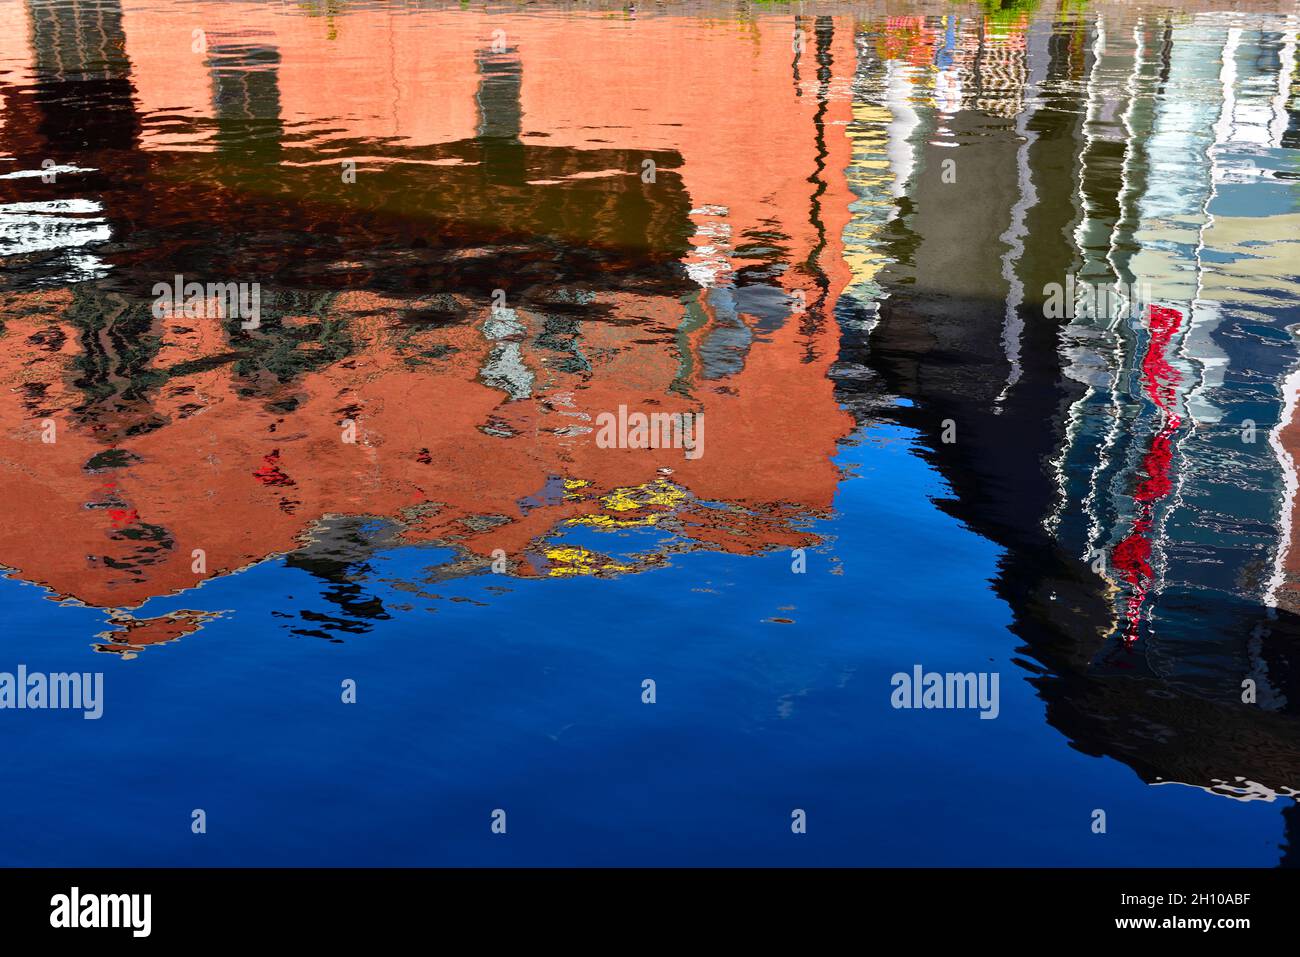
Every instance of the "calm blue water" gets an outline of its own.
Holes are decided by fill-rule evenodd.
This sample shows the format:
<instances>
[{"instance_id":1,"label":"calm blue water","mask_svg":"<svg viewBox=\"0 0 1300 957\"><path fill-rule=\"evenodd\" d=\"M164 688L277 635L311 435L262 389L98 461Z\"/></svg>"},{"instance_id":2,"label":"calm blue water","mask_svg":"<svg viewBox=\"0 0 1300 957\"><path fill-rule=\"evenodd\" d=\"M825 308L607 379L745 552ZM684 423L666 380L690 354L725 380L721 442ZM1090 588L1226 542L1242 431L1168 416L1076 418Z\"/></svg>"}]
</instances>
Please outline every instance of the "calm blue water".
<instances>
[{"instance_id":1,"label":"calm blue water","mask_svg":"<svg viewBox=\"0 0 1300 957\"><path fill-rule=\"evenodd\" d=\"M72 713L27 714L2 773L10 803L4 863L29 865L444 864L1044 864L1273 864L1283 832L1276 808L1260 802L1224 808L1224 799L1176 785L1149 788L1118 761L1079 755L1043 722L1044 707L1018 669L1007 607L988 592L999 551L933 507L945 484L915 454L915 437L900 428L867 429L837 460L857 476L840 485L834 519L817 529L835 544L809 555L806 575L791 575L788 555L742 558L703 553L676 558L670 568L623 579L516 582L496 594L490 574L439 585L442 599L379 622L364 637L338 644L288 636L276 610L322 605L324 588L277 560L202 587L203 607L239 609L187 640L148 651L149 667L97 657L108 687L104 717L91 723ZM87 637L101 622L91 609L51 609L25 584L5 582L10 654L36 671L86 668ZM1001 716L984 722L971 711L905 711L889 707L890 678L902 661L944 671L976 668L1002 673ZM362 588L389 606L405 597L390 586L448 557L435 549L412 547L378 552ZM190 597L151 601L139 614L162 615L194 602ZM358 682L357 704L340 704L341 675ZM190 834L191 808L208 811L208 834ZM507 835L490 834L490 812L507 810ZM1108 834L1090 833L1093 808L1108 811ZM792 808L808 811L807 834L790 833ZM657 704L641 704L642 678L657 681ZM763 623L787 605L792 624Z\"/></svg>"}]
</instances>

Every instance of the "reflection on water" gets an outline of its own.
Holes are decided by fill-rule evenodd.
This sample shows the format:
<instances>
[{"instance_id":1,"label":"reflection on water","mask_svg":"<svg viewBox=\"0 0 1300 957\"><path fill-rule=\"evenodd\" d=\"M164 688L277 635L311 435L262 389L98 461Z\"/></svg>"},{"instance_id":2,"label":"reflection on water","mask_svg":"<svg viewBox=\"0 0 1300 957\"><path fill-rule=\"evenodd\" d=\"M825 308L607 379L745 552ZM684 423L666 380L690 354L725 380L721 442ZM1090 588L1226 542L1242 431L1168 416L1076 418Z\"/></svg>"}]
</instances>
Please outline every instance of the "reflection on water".
<instances>
[{"instance_id":1,"label":"reflection on water","mask_svg":"<svg viewBox=\"0 0 1300 957\"><path fill-rule=\"evenodd\" d=\"M1300 545L1295 528L1300 250L1298 19L1282 5L918 5L906 17L872 4L529 8L426 2L281 5L147 0L4 0L0 7L1 490L17 517L0 528L14 655L84 670L88 641L108 665L105 725L119 721L111 746L27 722L29 746L76 761L160 762L176 775L176 807L207 799L255 822L224 846L233 862L495 862L476 839L409 846L394 824L366 823L371 846L323 852L273 829L285 807L218 788L198 754L287 797L337 773L342 754L385 754L346 794L296 819L305 835L376 806L401 820L397 791L480 815L478 788L555 788L517 801L544 831L560 817L624 834L598 846L521 838L511 862L620 862L1275 862L1294 846L1300 770ZM888 709L889 676L916 663L977 672L993 661L1010 687L998 721L966 723ZM703 454L598 442L599 417L624 409L707 421ZM143 826L128 849L86 824L81 862L226 860ZM903 805L877 790L882 774L919 793L962 794L965 830L944 831L945 801ZM76 798L12 773L35 826ZM830 833L790 848L782 818L806 803ZM634 755L672 768L635 799L608 782L635 771ZM339 727L338 680L358 676L373 709ZM688 796L724 803L739 833L721 836L689 812ZM666 700L658 733L646 727L639 685L657 667ZM1002 784L1029 777L1044 791L1032 809ZM1118 811L1117 834L1090 834L1094 807ZM405 736L427 739L409 759L378 744ZM878 834L878 815L892 815L910 850ZM295 701L272 720L258 711L268 693ZM164 700L173 702L171 736L150 727ZM103 786L120 797L140 780L120 771ZM1216 835L1215 849L1186 841L1187 828Z\"/></svg>"}]
</instances>

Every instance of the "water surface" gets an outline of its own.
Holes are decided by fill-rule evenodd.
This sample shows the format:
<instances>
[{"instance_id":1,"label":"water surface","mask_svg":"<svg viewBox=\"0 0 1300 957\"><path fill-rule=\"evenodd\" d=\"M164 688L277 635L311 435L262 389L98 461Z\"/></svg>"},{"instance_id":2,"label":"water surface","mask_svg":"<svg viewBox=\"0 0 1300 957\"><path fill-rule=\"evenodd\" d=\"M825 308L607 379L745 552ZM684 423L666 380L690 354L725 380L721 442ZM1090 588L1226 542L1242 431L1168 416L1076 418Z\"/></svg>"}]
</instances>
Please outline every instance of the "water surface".
<instances>
[{"instance_id":1,"label":"water surface","mask_svg":"<svg viewBox=\"0 0 1300 957\"><path fill-rule=\"evenodd\" d=\"M168 3L157 0L0 0L0 491L11 512L0 530L1 671L104 672L104 712L2 710L0 863L29 865L486 864L1273 865L1295 861L1300 780L1300 556L1295 538L1300 252L1300 22L1286 4L797 4ZM893 676L915 667L999 676L998 712L893 707ZM620 410L703 417L696 447L606 448L599 423ZM257 289L256 324L206 283ZM177 282L206 285L192 312L158 293Z\"/></svg>"}]
</instances>

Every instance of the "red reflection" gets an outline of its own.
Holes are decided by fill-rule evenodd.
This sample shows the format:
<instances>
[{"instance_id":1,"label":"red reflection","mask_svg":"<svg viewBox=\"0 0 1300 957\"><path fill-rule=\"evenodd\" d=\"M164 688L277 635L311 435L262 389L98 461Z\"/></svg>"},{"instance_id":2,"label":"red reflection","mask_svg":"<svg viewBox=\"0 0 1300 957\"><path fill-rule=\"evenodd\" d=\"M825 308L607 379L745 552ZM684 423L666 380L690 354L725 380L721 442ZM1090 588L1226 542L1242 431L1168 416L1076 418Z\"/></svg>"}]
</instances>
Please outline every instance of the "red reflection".
<instances>
[{"instance_id":1,"label":"red reflection","mask_svg":"<svg viewBox=\"0 0 1300 957\"><path fill-rule=\"evenodd\" d=\"M1162 412L1163 425L1151 439L1150 446L1142 461L1144 478L1139 481L1134 493L1136 513L1130 534L1114 548L1113 561L1131 589L1126 605L1126 623L1123 640L1127 647L1137 642L1141 612L1153 575L1150 560L1152 545L1150 538L1156 504L1168 494L1172 487L1171 475L1173 452L1172 437L1181 425L1181 417L1175 412L1176 390L1182 376L1168 361L1167 350L1183 319L1182 313L1176 309L1152 306L1149 312L1151 339L1142 364L1144 391Z\"/></svg>"}]
</instances>

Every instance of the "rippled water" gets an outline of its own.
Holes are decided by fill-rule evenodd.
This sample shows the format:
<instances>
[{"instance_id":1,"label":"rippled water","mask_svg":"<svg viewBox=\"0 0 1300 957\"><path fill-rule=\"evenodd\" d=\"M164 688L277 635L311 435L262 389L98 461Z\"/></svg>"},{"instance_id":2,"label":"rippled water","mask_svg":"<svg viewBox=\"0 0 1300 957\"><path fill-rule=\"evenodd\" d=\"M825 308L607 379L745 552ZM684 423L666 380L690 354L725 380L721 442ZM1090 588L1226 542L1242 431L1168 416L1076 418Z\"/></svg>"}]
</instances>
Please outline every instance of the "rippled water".
<instances>
[{"instance_id":1,"label":"rippled water","mask_svg":"<svg viewBox=\"0 0 1300 957\"><path fill-rule=\"evenodd\" d=\"M1286 3L1142 5L785 4L173 3L154 0L0 0L0 490L12 516L0 529L1 671L103 672L103 714L2 708L0 862L11 864L1294 864L1300 824L1300 551L1295 524L1300 266L1300 20ZM894 676L916 668L999 678L995 710L897 708ZM661 448L609 447L604 425L662 413L679 429Z\"/></svg>"}]
</instances>

